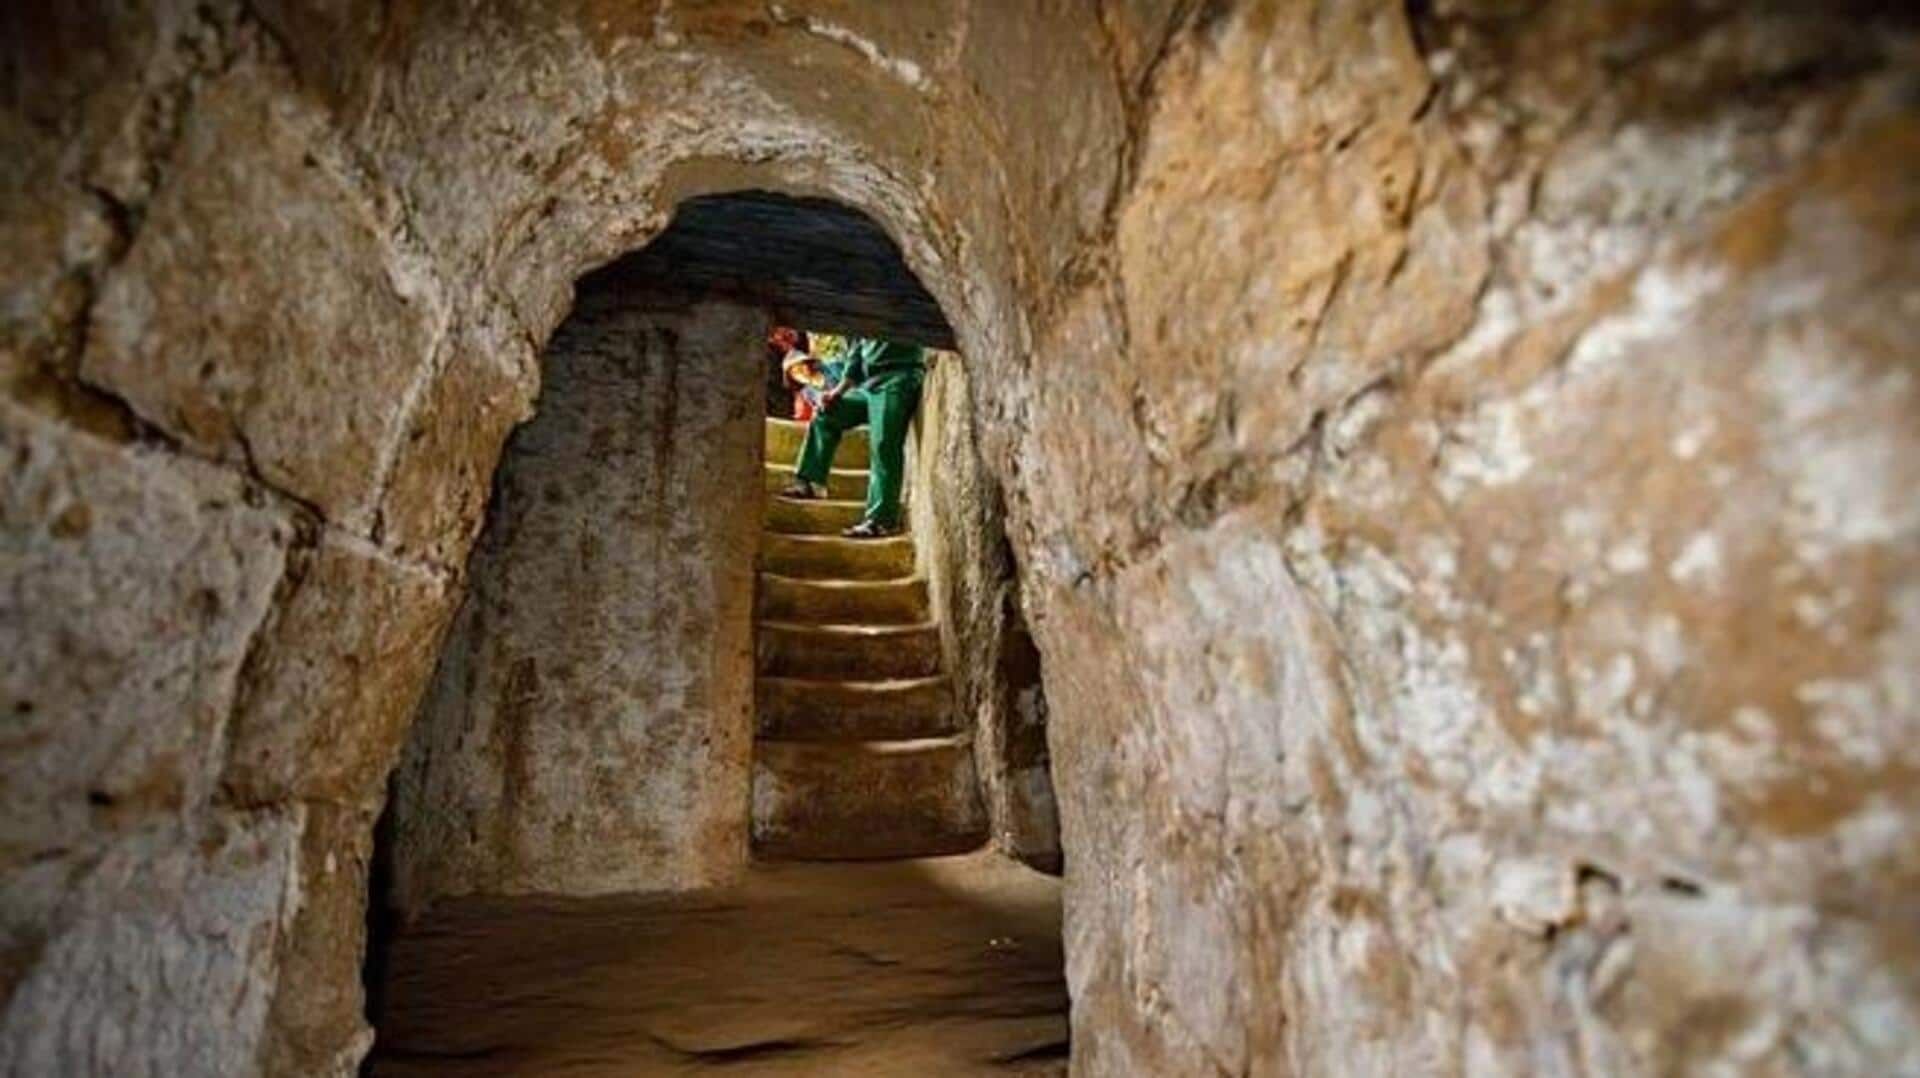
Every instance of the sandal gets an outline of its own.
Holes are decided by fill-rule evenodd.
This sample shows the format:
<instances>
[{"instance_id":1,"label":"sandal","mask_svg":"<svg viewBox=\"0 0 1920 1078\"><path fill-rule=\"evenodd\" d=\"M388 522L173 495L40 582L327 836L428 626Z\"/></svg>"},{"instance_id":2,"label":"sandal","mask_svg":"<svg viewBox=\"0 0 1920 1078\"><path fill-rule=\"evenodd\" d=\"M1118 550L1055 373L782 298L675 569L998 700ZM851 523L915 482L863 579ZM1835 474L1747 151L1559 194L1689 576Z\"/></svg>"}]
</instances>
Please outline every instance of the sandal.
<instances>
[{"instance_id":1,"label":"sandal","mask_svg":"<svg viewBox=\"0 0 1920 1078\"><path fill-rule=\"evenodd\" d=\"M824 487L801 478L795 478L793 482L780 492L780 497L799 500L819 500L826 498L826 491Z\"/></svg>"},{"instance_id":2,"label":"sandal","mask_svg":"<svg viewBox=\"0 0 1920 1078\"><path fill-rule=\"evenodd\" d=\"M843 537L853 539L883 539L899 534L901 529L880 524L870 520L864 520L844 530L841 534Z\"/></svg>"}]
</instances>

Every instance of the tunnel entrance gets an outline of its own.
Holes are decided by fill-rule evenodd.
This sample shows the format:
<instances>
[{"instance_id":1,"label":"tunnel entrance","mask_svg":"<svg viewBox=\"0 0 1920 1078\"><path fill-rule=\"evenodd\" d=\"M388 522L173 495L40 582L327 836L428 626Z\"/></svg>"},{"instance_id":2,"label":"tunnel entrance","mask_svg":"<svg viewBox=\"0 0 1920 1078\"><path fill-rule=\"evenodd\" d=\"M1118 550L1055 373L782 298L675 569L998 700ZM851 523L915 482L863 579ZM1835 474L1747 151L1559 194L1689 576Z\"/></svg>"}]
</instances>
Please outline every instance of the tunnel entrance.
<instances>
[{"instance_id":1,"label":"tunnel entrance","mask_svg":"<svg viewBox=\"0 0 1920 1078\"><path fill-rule=\"evenodd\" d=\"M1047 761L1037 656L1025 634L999 493L979 463L964 361L942 312L874 221L835 203L756 191L689 199L651 245L580 280L572 312L546 346L537 414L508 440L468 572L468 589L394 781L378 853L368 976L377 1041L369 1073L648 1073L749 1062L777 1069L895 1068L900 1073L1055 1073L1065 1065L1066 1008L1056 880L1061 859ZM817 497L787 496L807 425L769 412L767 330L782 324L901 345L921 358L904 446L900 533L865 541L840 534L865 516L875 437L865 425L842 438Z\"/></svg>"}]
</instances>

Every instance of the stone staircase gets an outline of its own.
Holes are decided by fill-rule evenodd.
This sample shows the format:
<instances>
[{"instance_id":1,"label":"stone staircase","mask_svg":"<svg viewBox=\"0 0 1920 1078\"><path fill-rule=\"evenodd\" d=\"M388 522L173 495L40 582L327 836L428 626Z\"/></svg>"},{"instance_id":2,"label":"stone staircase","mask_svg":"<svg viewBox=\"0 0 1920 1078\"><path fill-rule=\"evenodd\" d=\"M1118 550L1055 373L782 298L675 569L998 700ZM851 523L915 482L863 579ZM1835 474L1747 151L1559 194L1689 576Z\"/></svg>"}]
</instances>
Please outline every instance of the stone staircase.
<instances>
[{"instance_id":1,"label":"stone staircase","mask_svg":"<svg viewBox=\"0 0 1920 1078\"><path fill-rule=\"evenodd\" d=\"M911 537L869 541L841 539L838 532L860 519L866 491L867 431L857 429L843 438L829 483L830 501L783 499L806 427L772 417L766 421L765 475L768 494L757 593L757 735L753 787L753 840L758 857L811 860L912 858L965 852L985 843L987 828L977 791L969 734L958 721L925 579L916 575Z\"/></svg>"}]
</instances>

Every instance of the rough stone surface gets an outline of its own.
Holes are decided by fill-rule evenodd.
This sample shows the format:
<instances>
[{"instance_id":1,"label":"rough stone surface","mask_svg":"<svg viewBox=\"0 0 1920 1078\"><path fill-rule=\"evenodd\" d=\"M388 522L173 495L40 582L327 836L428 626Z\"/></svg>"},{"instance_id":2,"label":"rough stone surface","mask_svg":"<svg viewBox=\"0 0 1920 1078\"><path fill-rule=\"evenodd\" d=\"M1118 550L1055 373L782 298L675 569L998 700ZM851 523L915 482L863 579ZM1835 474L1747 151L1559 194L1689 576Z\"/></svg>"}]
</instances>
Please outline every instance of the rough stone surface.
<instances>
[{"instance_id":1,"label":"rough stone surface","mask_svg":"<svg viewBox=\"0 0 1920 1078\"><path fill-rule=\"evenodd\" d=\"M8 955L32 954L32 968L8 987L4 1025L0 1025L0 1063L9 1075L85 1074L154 1076L182 1074L239 1075L253 1073L275 983L277 948L299 899L294 868L301 822L298 814L215 814L188 829L166 824L132 830L76 858L44 859L10 874L0 894Z\"/></svg>"},{"instance_id":2,"label":"rough stone surface","mask_svg":"<svg viewBox=\"0 0 1920 1078\"><path fill-rule=\"evenodd\" d=\"M331 1073L365 1042L337 979L360 945L349 873L329 878L324 954L283 946L290 882L364 847L363 817L317 828L298 801L220 807L226 744L297 745L329 723L306 699L236 724L246 668L296 696L373 672L386 619L407 642L451 596L293 575L351 536L378 580L415 580L463 565L503 433L526 408L533 353L561 322L580 274L646 242L682 197L753 188L836 197L879 221L954 325L1043 669L1066 864L1066 947L1078 1074L1901 1073L1920 1069L1920 943L1913 930L1920 561L1915 489L1916 118L1912 19L1865 4L1104 0L1094 5L781 3L632 4L515 0L474 8L171 1L7 4L0 12L0 424L7 446L5 616L5 997L0 1068L23 1073ZM380 719L341 746L274 790L374 771ZM263 633L307 623L311 646Z\"/></svg>"},{"instance_id":3,"label":"rough stone surface","mask_svg":"<svg viewBox=\"0 0 1920 1078\"><path fill-rule=\"evenodd\" d=\"M0 742L7 764L0 788L0 862L11 872L84 843L89 835L204 806L213 789L242 662L267 610L294 532L287 513L256 501L236 475L170 455L96 439L0 402L0 606Z\"/></svg>"},{"instance_id":4,"label":"rough stone surface","mask_svg":"<svg viewBox=\"0 0 1920 1078\"><path fill-rule=\"evenodd\" d=\"M196 449L245 463L267 480L345 524L362 520L377 489L380 456L398 424L408 388L426 362L441 317L429 285L405 271L369 205L353 190L326 138L323 115L301 104L284 74L247 64L221 76L184 119L166 182L148 206L125 259L105 277L80 372L85 381L117 393L144 419Z\"/></svg>"},{"instance_id":5,"label":"rough stone surface","mask_svg":"<svg viewBox=\"0 0 1920 1078\"><path fill-rule=\"evenodd\" d=\"M263 629L244 671L245 685L235 713L222 785L230 799L245 804L269 804L292 799L325 801L360 806L378 803L437 655L448 614L447 583L438 573L398 560L361 540L330 534L288 574L272 623Z\"/></svg>"},{"instance_id":6,"label":"rough stone surface","mask_svg":"<svg viewBox=\"0 0 1920 1078\"><path fill-rule=\"evenodd\" d=\"M458 566L480 530L495 462L512 427L530 417L538 372L534 351L514 322L496 307L457 319L440 343L442 353L417 401L403 439L395 444L376 529L383 543L403 555L443 566Z\"/></svg>"},{"instance_id":7,"label":"rough stone surface","mask_svg":"<svg viewBox=\"0 0 1920 1078\"><path fill-rule=\"evenodd\" d=\"M549 346L537 414L508 442L480 543L468 568L469 589L406 753L395 791L394 898L411 912L442 896L470 893L668 891L723 882L745 864L752 716L752 584L760 502L759 316L740 307L709 305L682 312L644 310L606 294L586 293Z\"/></svg>"},{"instance_id":8,"label":"rough stone surface","mask_svg":"<svg viewBox=\"0 0 1920 1078\"><path fill-rule=\"evenodd\" d=\"M1038 655L1019 610L1015 565L1007 543L1000 485L985 470L974 434L969 370L957 353L933 354L911 443L909 516L919 561L940 614L939 629L965 724L974 731L976 766L996 848L1031 865L1057 872L1061 861L1058 820L1050 776L1045 727L1047 711Z\"/></svg>"},{"instance_id":9,"label":"rough stone surface","mask_svg":"<svg viewBox=\"0 0 1920 1078\"><path fill-rule=\"evenodd\" d=\"M1912 337L1916 185L1883 163L1912 154L1913 117L1876 75L1873 39L1803 13L1668 13L1641 20L1604 5L1557 5L1529 17L1460 11L1413 28L1389 5L1342 5L1318 18L1280 4L1243 6L1176 45L1161 66L1133 189L1119 215L1117 282L1071 303L1033 364L1030 439L1008 449L1031 554L1068 860L1068 946L1080 1073L1894 1073L1915 1067L1920 1027L1904 898L1913 876L1914 574L1914 370L1891 342Z\"/></svg>"},{"instance_id":10,"label":"rough stone surface","mask_svg":"<svg viewBox=\"0 0 1920 1078\"><path fill-rule=\"evenodd\" d=\"M373 1040L363 993L362 972L366 962L367 909L376 811L369 807L316 802L306 805L296 864L298 903L284 931L262 1045L258 1055L260 1069L270 1074L307 1075L316 1078L352 1078Z\"/></svg>"}]
</instances>

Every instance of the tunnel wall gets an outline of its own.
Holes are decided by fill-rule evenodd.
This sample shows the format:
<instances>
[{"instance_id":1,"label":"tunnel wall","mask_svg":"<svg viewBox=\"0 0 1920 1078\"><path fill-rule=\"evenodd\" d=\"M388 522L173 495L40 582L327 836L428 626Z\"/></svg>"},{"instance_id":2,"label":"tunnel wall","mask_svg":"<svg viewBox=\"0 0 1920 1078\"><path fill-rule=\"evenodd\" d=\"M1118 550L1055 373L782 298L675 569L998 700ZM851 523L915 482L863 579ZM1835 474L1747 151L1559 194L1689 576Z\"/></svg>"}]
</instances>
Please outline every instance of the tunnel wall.
<instances>
[{"instance_id":1,"label":"tunnel wall","mask_svg":"<svg viewBox=\"0 0 1920 1078\"><path fill-rule=\"evenodd\" d=\"M441 897L470 893L584 894L689 890L729 882L747 862L752 725L754 560L760 525L762 312L718 303L661 311L588 284L544 351L542 389L534 416L508 440L467 575L468 587L394 780L394 903L410 913Z\"/></svg>"},{"instance_id":2,"label":"tunnel wall","mask_svg":"<svg viewBox=\"0 0 1920 1078\"><path fill-rule=\"evenodd\" d=\"M540 348L570 308L575 279L648 241L683 195L750 187L837 196L881 218L950 312L966 312L981 347L1011 347L1017 327L982 315L1013 294L991 175L975 167L938 178L966 208L936 216L921 179L942 145L977 136L977 103L954 110L925 72L957 63L984 75L1005 53L991 37L970 45L954 10L892 8L854 30L802 16L769 23L764 4L710 5L693 12L516 2L431 16L409 5L163 0L0 7L0 210L0 424L4 429L4 588L0 588L5 825L0 865L0 1062L19 1073L353 1075L369 1045L359 986L372 825L456 604L503 440L536 396ZM1091 56L1095 31L1061 16L1046 23L1051 42ZM1098 93L1054 99L1085 108Z\"/></svg>"},{"instance_id":3,"label":"tunnel wall","mask_svg":"<svg viewBox=\"0 0 1920 1078\"><path fill-rule=\"evenodd\" d=\"M1920 150L1911 30L1810 5L1445 5L1411 23L1397 4L1244 4L1219 9L1162 59L1115 232L1110 274L1058 302L1020 387L1028 420L999 456L1043 654L1066 850L1075 1068L1078 1074L1456 1074L1899 1073L1920 1068L1915 920L1920 709L1920 388L1910 342L1920 338L1920 172L1892 166Z\"/></svg>"},{"instance_id":4,"label":"tunnel wall","mask_svg":"<svg viewBox=\"0 0 1920 1078\"><path fill-rule=\"evenodd\" d=\"M568 309L575 277L647 241L681 195L751 186L840 197L887 224L973 357L976 430L998 483L1045 677L1063 836L1078 1073L1911 1072L1920 1045L1913 918L1916 793L1913 286L1914 33L1863 3L1094 3L604 5L545 0L430 12L410 3L83 2L1 7L0 360L5 572L0 611L5 843L0 850L0 1059L27 1073L351 1074L366 1044L356 986L368 827L455 602L502 438L533 398L539 348Z\"/></svg>"},{"instance_id":5,"label":"tunnel wall","mask_svg":"<svg viewBox=\"0 0 1920 1078\"><path fill-rule=\"evenodd\" d=\"M1058 873L1061 860L1058 820L1046 749L1046 706L1038 655L1020 612L1016 570L1006 535L1001 489L982 463L974 433L968 365L958 353L932 352L910 446L909 523L914 536L919 571L926 575L940 622L945 660L968 729L973 731L976 769L995 847L1031 865Z\"/></svg>"}]
</instances>

